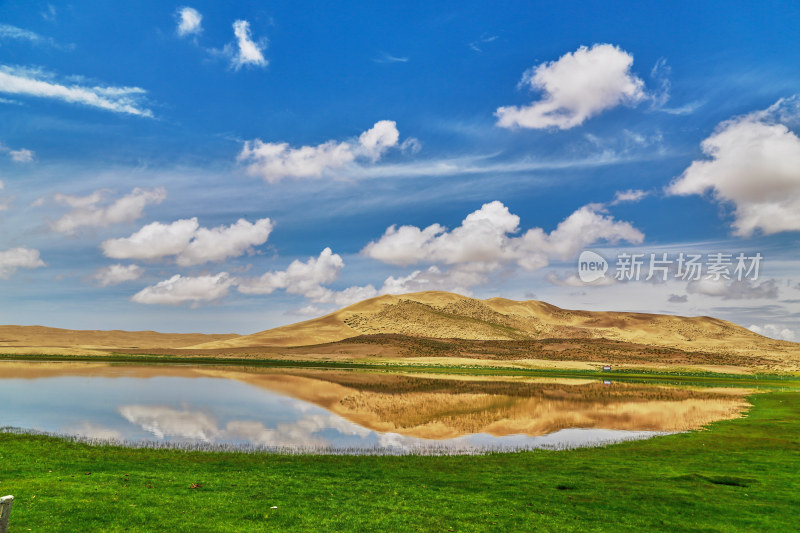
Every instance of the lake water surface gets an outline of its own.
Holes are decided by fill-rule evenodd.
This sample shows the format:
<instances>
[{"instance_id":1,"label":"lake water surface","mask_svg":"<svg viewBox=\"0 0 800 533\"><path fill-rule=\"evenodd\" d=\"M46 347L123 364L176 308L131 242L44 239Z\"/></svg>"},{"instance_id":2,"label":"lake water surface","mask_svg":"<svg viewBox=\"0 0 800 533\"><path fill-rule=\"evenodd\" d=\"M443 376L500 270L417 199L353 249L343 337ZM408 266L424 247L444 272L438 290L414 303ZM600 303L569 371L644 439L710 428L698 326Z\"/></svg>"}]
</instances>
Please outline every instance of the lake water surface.
<instances>
[{"instance_id":1,"label":"lake water surface","mask_svg":"<svg viewBox=\"0 0 800 533\"><path fill-rule=\"evenodd\" d=\"M738 416L747 406L742 391L632 384L594 380L491 376L471 376L331 370L127 364L2 361L0 371L0 426L104 440L123 441L136 445L168 445L206 448L229 447L346 453L462 452L591 446L697 428L716 420Z\"/></svg>"}]
</instances>

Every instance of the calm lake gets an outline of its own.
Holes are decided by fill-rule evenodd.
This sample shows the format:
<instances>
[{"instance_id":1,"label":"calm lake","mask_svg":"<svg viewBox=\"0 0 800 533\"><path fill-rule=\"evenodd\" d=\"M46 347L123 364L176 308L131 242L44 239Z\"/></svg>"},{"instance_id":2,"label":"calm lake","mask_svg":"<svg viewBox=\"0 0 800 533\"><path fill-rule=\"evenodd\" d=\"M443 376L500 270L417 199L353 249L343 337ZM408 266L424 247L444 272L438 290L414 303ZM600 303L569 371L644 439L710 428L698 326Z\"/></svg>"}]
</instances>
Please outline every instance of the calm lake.
<instances>
[{"instance_id":1,"label":"calm lake","mask_svg":"<svg viewBox=\"0 0 800 533\"><path fill-rule=\"evenodd\" d=\"M743 390L633 384L595 380L399 373L332 370L240 367L1 361L0 376L0 426L140 445L309 451L336 453L430 453L591 446L697 428L716 420L739 416L747 407Z\"/></svg>"}]
</instances>

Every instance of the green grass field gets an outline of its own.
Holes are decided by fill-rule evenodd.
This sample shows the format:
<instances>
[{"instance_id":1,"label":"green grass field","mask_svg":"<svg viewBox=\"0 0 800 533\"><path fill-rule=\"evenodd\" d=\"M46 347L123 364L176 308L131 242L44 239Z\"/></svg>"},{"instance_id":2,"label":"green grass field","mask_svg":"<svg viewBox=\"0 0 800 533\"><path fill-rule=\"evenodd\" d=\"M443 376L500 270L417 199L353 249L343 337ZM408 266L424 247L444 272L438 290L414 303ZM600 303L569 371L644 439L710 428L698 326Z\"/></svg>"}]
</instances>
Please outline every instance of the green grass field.
<instances>
[{"instance_id":1,"label":"green grass field","mask_svg":"<svg viewBox=\"0 0 800 533\"><path fill-rule=\"evenodd\" d=\"M11 521L11 532L29 531L440 531L608 530L783 531L797 530L800 505L800 392L775 392L751 396L753 407L746 418L715 423L708 430L590 449L467 456L305 456L132 449L110 446L92 446L44 436L0 434L0 493L16 495Z\"/></svg>"}]
</instances>

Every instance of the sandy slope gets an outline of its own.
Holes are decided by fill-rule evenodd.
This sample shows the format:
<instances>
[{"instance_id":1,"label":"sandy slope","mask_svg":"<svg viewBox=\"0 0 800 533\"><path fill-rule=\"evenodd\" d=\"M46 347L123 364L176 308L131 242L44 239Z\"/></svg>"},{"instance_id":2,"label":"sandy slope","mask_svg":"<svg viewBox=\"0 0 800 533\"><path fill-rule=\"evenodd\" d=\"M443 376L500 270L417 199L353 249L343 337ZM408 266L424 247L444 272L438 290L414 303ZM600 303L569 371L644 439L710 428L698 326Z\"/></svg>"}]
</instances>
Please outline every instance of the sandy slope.
<instances>
[{"instance_id":1,"label":"sandy slope","mask_svg":"<svg viewBox=\"0 0 800 533\"><path fill-rule=\"evenodd\" d=\"M232 334L219 335L158 333L151 331L142 331L132 332L116 330L109 331L89 330L70 330L37 326L22 326L9 325L0 327L0 353L43 353L36 348L48 348L48 353L57 354L71 354L76 351L83 352L94 350L166 348L179 348L205 342L215 342L232 339L239 336Z\"/></svg>"},{"instance_id":2,"label":"sandy slope","mask_svg":"<svg viewBox=\"0 0 800 533\"><path fill-rule=\"evenodd\" d=\"M195 345L192 349L217 349L251 347L290 347L334 342L360 335L391 334L443 339L502 340L551 339L606 339L696 352L703 351L749 355L770 354L800 361L800 344L769 339L732 323L709 317L692 317L620 312L596 312L567 310L539 301L516 301L500 298L480 300L445 292L429 291L397 296L385 295L363 301L322 317L245 336Z\"/></svg>"}]
</instances>

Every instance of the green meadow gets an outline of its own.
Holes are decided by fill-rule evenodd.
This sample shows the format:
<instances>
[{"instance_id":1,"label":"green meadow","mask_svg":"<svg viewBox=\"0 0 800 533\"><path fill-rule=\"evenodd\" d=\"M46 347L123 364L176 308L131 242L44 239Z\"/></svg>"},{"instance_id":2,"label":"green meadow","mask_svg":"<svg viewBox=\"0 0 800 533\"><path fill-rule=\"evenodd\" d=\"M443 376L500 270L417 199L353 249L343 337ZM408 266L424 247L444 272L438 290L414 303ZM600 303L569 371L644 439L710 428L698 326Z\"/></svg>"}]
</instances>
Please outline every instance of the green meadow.
<instances>
[{"instance_id":1,"label":"green meadow","mask_svg":"<svg viewBox=\"0 0 800 533\"><path fill-rule=\"evenodd\" d=\"M469 456L348 456L213 452L130 448L74 442L53 437L0 433L0 493L16 496L11 518L11 531L521 531L656 531L789 531L797 528L800 505L800 393L783 391L751 395L752 407L744 418L714 423L705 430L601 447L561 451L537 451Z\"/></svg>"}]
</instances>

